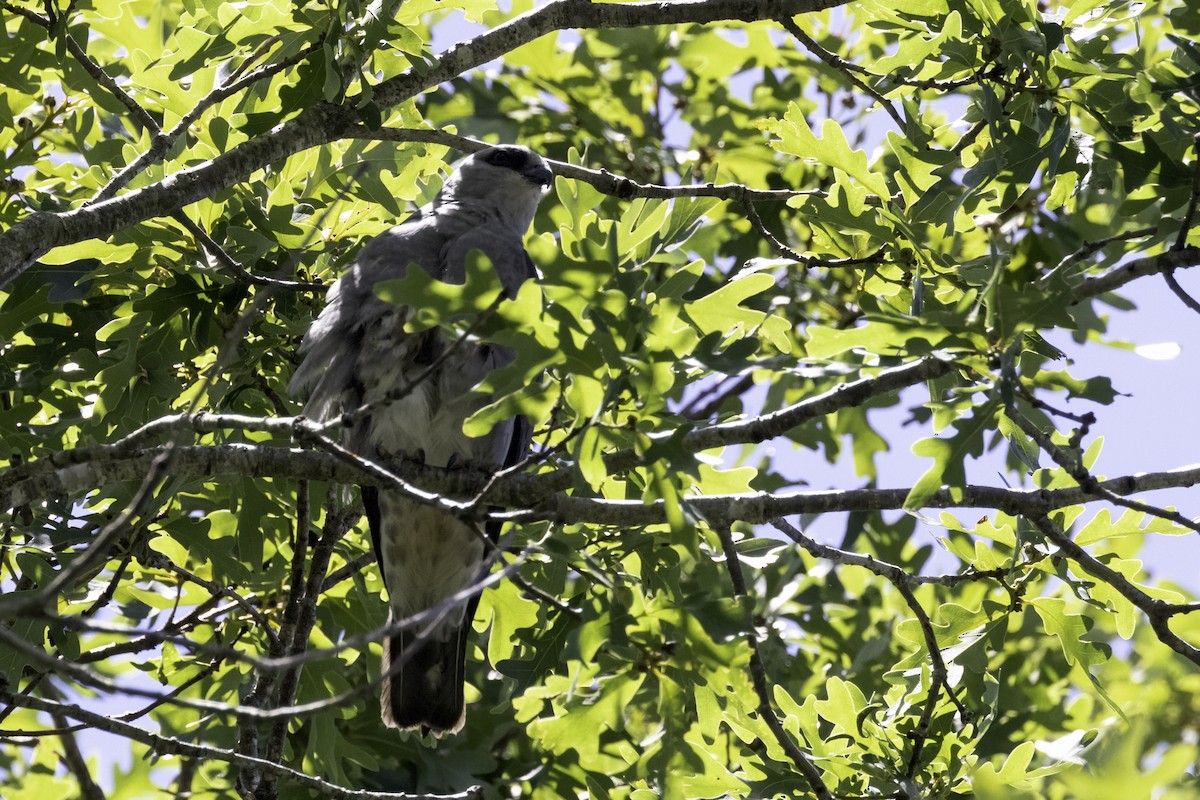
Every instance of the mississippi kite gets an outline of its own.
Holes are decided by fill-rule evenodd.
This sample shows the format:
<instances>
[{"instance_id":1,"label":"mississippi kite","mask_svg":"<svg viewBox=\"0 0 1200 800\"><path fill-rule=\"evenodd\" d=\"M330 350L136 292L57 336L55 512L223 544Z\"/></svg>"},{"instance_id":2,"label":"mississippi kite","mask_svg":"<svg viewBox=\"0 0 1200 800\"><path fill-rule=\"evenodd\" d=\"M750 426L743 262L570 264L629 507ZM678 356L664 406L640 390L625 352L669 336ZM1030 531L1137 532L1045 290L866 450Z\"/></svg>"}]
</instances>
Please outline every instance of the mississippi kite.
<instances>
[{"instance_id":1,"label":"mississippi kite","mask_svg":"<svg viewBox=\"0 0 1200 800\"><path fill-rule=\"evenodd\" d=\"M508 296L536 274L522 241L553 175L541 157L523 146L500 146L484 149L460 161L433 202L411 219L372 240L329 292L327 304L308 332L299 350L305 356L291 383L291 392L308 395L304 415L322 421L367 405L370 412L352 421L345 438L351 450L384 466L401 458L423 460L426 465L446 468L468 465L490 469L512 465L525 457L530 445L529 425L521 416L498 423L486 437L469 438L462 431L463 421L489 401L471 390L492 370L511 362L514 353L504 347L471 341L457 343L436 329L413 335L403 330L412 308L383 301L372 292L376 282L403 277L412 263L444 283L465 284L467 255L476 249L487 257ZM438 508L410 500L396 491L363 486L361 491L374 549L389 595L389 620L399 620L433 607L483 577L485 548L480 531ZM447 611L436 624L408 628L383 642L382 717L391 728L421 728L438 733L459 731L465 719L463 692L467 639L478 598ZM424 375L412 391L396 401L400 389ZM499 527L489 523L482 532L495 539Z\"/></svg>"}]
</instances>

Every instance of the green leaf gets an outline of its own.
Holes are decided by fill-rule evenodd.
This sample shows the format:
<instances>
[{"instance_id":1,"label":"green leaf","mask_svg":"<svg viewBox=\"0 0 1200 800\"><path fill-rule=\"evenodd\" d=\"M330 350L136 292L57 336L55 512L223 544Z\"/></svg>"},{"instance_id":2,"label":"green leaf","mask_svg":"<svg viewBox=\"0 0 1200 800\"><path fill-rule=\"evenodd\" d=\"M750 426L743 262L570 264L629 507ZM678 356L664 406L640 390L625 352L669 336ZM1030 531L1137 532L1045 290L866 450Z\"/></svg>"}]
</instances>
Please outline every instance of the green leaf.
<instances>
[{"instance_id":1,"label":"green leaf","mask_svg":"<svg viewBox=\"0 0 1200 800\"><path fill-rule=\"evenodd\" d=\"M1031 604L1041 619L1046 631L1057 639L1065 657L1070 664L1080 666L1086 669L1105 662L1110 657L1084 638L1091 627L1083 615L1068 613L1066 601L1052 598L1035 598Z\"/></svg>"},{"instance_id":2,"label":"green leaf","mask_svg":"<svg viewBox=\"0 0 1200 800\"><path fill-rule=\"evenodd\" d=\"M979 456L984 450L984 434L995 427L999 404L995 400L972 408L966 416L954 422L955 434L949 438L933 437L920 440L913 445L912 452L916 455L933 459L934 463L915 483L905 499L904 508L910 511L921 510L929 498L943 487L949 488L952 494L966 486L965 462L968 456Z\"/></svg>"},{"instance_id":3,"label":"green leaf","mask_svg":"<svg viewBox=\"0 0 1200 800\"><path fill-rule=\"evenodd\" d=\"M693 323L701 334L718 333L725 336L745 331L760 324L767 316L763 312L746 308L742 305L746 300L759 295L774 285L774 277L761 273L752 273L735 279L702 298L686 304L683 313L686 318Z\"/></svg>"},{"instance_id":4,"label":"green leaf","mask_svg":"<svg viewBox=\"0 0 1200 800\"><path fill-rule=\"evenodd\" d=\"M857 180L876 196L885 197L890 195L885 178L869 168L866 153L851 147L841 127L831 119L825 119L822 128L822 134L819 138L809 126L806 117L799 105L791 103L783 119L761 123L764 129L780 137L778 141L771 144L778 150L801 158L814 160L819 164L838 169Z\"/></svg>"}]
</instances>

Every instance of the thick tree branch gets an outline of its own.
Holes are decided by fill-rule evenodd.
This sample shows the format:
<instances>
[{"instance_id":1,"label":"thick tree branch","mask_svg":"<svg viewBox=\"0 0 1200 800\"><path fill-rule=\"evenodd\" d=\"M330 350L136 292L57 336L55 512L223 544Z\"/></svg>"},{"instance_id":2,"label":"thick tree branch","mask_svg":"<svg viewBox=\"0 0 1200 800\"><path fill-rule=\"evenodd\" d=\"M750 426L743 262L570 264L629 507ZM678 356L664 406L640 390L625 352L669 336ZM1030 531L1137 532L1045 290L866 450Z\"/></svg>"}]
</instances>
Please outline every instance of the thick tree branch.
<instances>
[{"instance_id":1,"label":"thick tree branch","mask_svg":"<svg viewBox=\"0 0 1200 800\"><path fill-rule=\"evenodd\" d=\"M264 445L229 445L177 447L171 474L180 479L228 476L290 478L385 486L404 491L386 472L367 472L326 453ZM496 481L481 502L514 510L487 513L488 518L526 522L537 520L622 526L643 526L663 523L666 518L664 503L582 497L555 493L539 475L511 475ZM796 514L895 510L903 508L908 488L738 494L688 497L682 500L691 511L711 521L738 520L757 524ZM52 469L41 471L0 492L0 504L31 501L55 494L79 492L93 488L102 475L106 481L139 480L160 451L156 447L75 466L63 474ZM1082 487L1055 489L1017 489L970 485L959 490L941 489L928 499L926 509L991 508L1015 515L1030 515L1105 499ZM445 498L471 496L490 479L490 475L468 470L446 471L405 461L395 467L396 474L419 493L415 497L436 503L456 514L475 504ZM1174 470L1125 476L1098 482L1098 486L1121 497L1159 489L1189 487L1200 483L1200 465Z\"/></svg>"},{"instance_id":2,"label":"thick tree branch","mask_svg":"<svg viewBox=\"0 0 1200 800\"><path fill-rule=\"evenodd\" d=\"M357 469L357 478L333 464L304 473L285 473L315 480L361 481L364 469L386 484L393 473L403 481L438 486L437 492L423 492L410 485L407 489L411 496L436 503L436 495L466 497L477 495L481 485L466 471L447 472L408 463L392 465L392 474L348 452L324 436L327 426L299 418L266 418L198 413L173 415L152 421L114 443L55 453L40 460L12 467L0 475L0 500L13 505L57 493L70 494L99 485L102 479L123 480L133 476L118 465L167 437L188 433L205 434L236 430L310 439L333 454L338 461ZM807 421L946 374L958 367L950 360L929 357L853 381L780 410L759 417L699 428L685 435L681 444L694 453L738 444L757 444L785 434ZM279 473L253 471L257 449L240 445L219 445L222 460L243 461L243 467L222 467L221 474L237 473L260 476ZM606 455L605 465L612 474L637 466L643 461L639 453L629 450ZM564 469L536 478L544 493L564 490L572 485L574 477L570 470ZM519 476L510 476L500 484L523 479ZM485 496L490 503L498 497L494 491ZM95 472L100 467L120 472ZM446 507L461 512L462 506ZM525 491L526 504L532 495ZM665 439L671 433L657 434ZM279 454L260 457L273 459Z\"/></svg>"}]
</instances>

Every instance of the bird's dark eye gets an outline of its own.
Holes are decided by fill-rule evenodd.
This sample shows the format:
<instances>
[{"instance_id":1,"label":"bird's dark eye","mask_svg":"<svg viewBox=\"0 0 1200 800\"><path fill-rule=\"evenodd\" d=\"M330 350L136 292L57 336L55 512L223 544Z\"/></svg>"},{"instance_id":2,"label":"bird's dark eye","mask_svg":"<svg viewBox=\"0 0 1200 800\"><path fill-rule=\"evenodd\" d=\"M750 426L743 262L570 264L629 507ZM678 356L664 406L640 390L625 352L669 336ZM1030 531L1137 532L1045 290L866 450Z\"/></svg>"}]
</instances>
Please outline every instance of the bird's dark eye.
<instances>
[{"instance_id":1,"label":"bird's dark eye","mask_svg":"<svg viewBox=\"0 0 1200 800\"><path fill-rule=\"evenodd\" d=\"M521 150L506 148L502 148L494 151L487 159L490 164L497 166L518 169L523 165L525 155Z\"/></svg>"}]
</instances>

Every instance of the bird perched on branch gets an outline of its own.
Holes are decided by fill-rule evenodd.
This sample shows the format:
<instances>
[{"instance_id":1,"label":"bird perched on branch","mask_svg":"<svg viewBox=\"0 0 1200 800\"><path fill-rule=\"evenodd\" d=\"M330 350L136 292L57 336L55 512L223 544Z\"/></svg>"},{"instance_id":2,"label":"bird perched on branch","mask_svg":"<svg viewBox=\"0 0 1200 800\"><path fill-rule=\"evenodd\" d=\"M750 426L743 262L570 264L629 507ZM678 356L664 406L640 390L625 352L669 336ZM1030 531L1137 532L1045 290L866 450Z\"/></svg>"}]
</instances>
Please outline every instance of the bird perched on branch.
<instances>
[{"instance_id":1,"label":"bird perched on branch","mask_svg":"<svg viewBox=\"0 0 1200 800\"><path fill-rule=\"evenodd\" d=\"M468 254L478 250L488 259L508 297L536 273L522 240L553 177L542 157L522 146L495 146L480 151L460 161L433 202L409 220L372 240L329 292L327 305L309 329L299 351L305 356L290 385L292 393L309 395L304 414L319 421L366 407L365 413L351 414L345 444L356 453L383 466L405 458L444 468L467 465L489 469L511 466L525 457L530 446L530 427L522 416L505 420L481 438L464 435L463 422L490 400L472 391L490 371L513 361L509 348L472 341L456 341L437 329L416 333L405 332L405 324L422 299L414 296L403 306L384 301L372 291L377 282L403 278L414 264L442 283L465 284ZM442 733L459 731L466 719L463 694L466 646L478 595L456 605L446 600L480 580L485 572L485 535L495 540L498 526L469 524L435 506L415 501L397 491L363 486L361 491L374 549L389 595L389 622L436 608L435 620L406 628L383 643L382 718L387 725Z\"/></svg>"}]
</instances>

